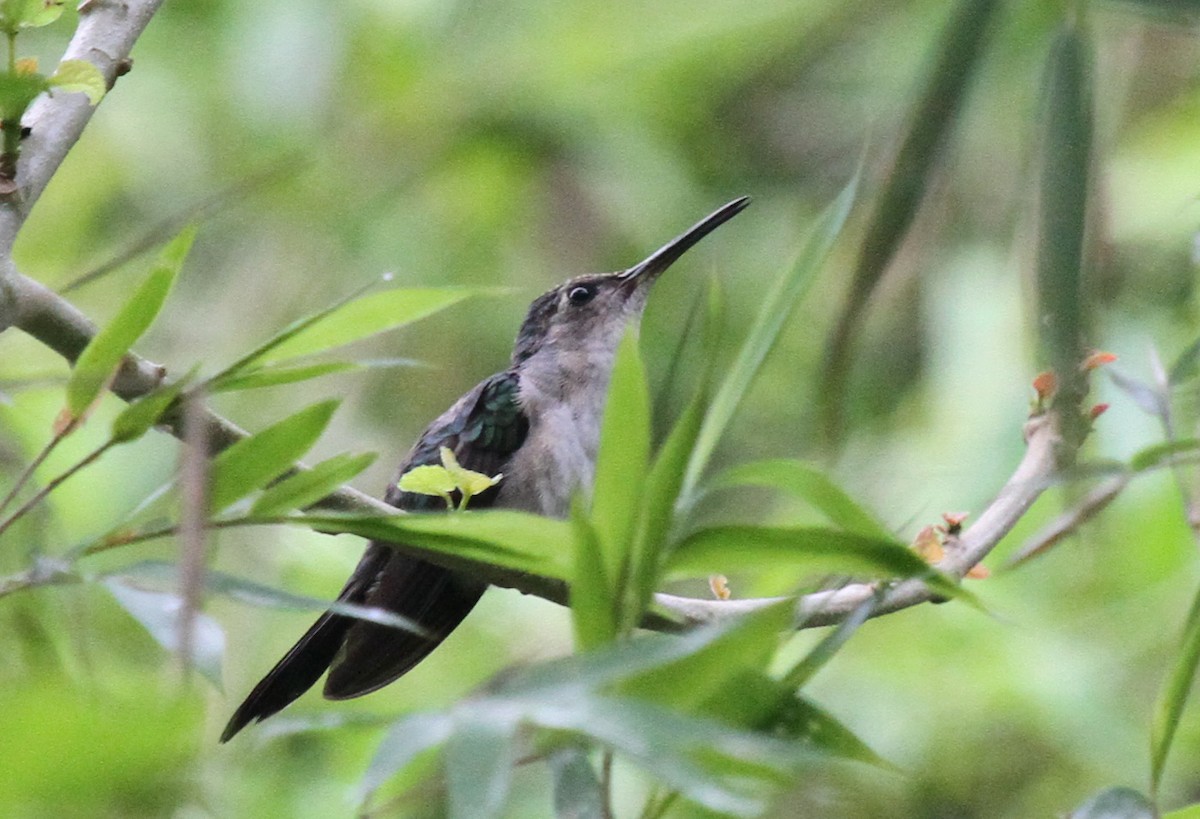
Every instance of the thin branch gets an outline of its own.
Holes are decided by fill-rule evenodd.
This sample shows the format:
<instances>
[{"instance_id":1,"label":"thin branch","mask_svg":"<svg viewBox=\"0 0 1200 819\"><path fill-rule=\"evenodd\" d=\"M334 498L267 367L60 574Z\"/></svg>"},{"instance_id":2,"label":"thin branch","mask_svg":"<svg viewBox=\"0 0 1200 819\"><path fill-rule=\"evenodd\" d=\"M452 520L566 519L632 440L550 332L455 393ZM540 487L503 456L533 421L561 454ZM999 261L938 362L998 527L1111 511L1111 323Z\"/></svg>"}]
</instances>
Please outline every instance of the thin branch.
<instances>
[{"instance_id":1,"label":"thin branch","mask_svg":"<svg viewBox=\"0 0 1200 819\"><path fill-rule=\"evenodd\" d=\"M1005 568L1013 568L1048 551L1109 505L1131 481L1134 472L1126 472L1115 476L1097 486L1072 508L1064 512L1026 541L1013 557L1006 562Z\"/></svg>"}]
</instances>

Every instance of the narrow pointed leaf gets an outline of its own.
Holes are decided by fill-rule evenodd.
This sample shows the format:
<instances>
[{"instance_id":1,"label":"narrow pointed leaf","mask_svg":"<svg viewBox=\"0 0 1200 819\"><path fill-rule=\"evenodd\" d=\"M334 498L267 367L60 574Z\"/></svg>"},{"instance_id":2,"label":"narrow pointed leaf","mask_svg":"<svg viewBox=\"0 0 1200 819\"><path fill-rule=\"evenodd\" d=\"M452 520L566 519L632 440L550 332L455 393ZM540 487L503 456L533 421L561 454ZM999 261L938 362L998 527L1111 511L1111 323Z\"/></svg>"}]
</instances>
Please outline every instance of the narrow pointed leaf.
<instances>
[{"instance_id":1,"label":"narrow pointed leaf","mask_svg":"<svg viewBox=\"0 0 1200 819\"><path fill-rule=\"evenodd\" d=\"M1200 449L1200 439L1194 438L1186 438L1149 446L1132 455L1128 464L1133 471L1143 471L1157 466L1170 459L1175 455L1192 452Z\"/></svg>"},{"instance_id":2,"label":"narrow pointed leaf","mask_svg":"<svg viewBox=\"0 0 1200 819\"><path fill-rule=\"evenodd\" d=\"M179 654L180 622L183 606L182 600L177 594L138 588L118 577L108 577L101 581L116 600L161 646L173 654ZM222 688L221 665L225 643L224 633L213 617L197 612L193 621L193 639L191 661L195 668L218 689Z\"/></svg>"},{"instance_id":3,"label":"narrow pointed leaf","mask_svg":"<svg viewBox=\"0 0 1200 819\"><path fill-rule=\"evenodd\" d=\"M286 521L322 531L351 533L367 538L410 545L472 560L492 563L504 567L564 580L569 578L571 570L571 528L568 522L510 510L486 510L451 514L401 514L390 516L324 514L290 516Z\"/></svg>"},{"instance_id":4,"label":"narrow pointed leaf","mask_svg":"<svg viewBox=\"0 0 1200 819\"><path fill-rule=\"evenodd\" d=\"M1169 377L1169 385L1177 386L1195 377L1200 371L1200 337L1184 350L1172 365Z\"/></svg>"},{"instance_id":5,"label":"narrow pointed leaf","mask_svg":"<svg viewBox=\"0 0 1200 819\"><path fill-rule=\"evenodd\" d=\"M73 416L79 417L96 397L132 346L149 327L161 309L195 236L195 226L186 229L165 247L151 272L113 319L93 337L76 361L67 385L67 406Z\"/></svg>"},{"instance_id":6,"label":"narrow pointed leaf","mask_svg":"<svg viewBox=\"0 0 1200 819\"><path fill-rule=\"evenodd\" d=\"M111 435L113 440L119 443L131 442L140 438L160 420L162 416L176 401L191 377L187 376L171 384L160 387L127 406L113 421Z\"/></svg>"},{"instance_id":7,"label":"narrow pointed leaf","mask_svg":"<svg viewBox=\"0 0 1200 819\"><path fill-rule=\"evenodd\" d=\"M623 576L638 512L649 460L651 415L648 387L634 332L630 329L618 347L605 408L593 491L591 517L602 551L607 576L613 583Z\"/></svg>"},{"instance_id":8,"label":"narrow pointed leaf","mask_svg":"<svg viewBox=\"0 0 1200 819\"><path fill-rule=\"evenodd\" d=\"M1169 413L1169 408L1166 397L1150 385L1138 379L1123 374L1116 370L1109 370L1108 375L1114 384L1134 401L1138 407L1151 416L1162 419L1167 417Z\"/></svg>"},{"instance_id":9,"label":"narrow pointed leaf","mask_svg":"<svg viewBox=\"0 0 1200 819\"><path fill-rule=\"evenodd\" d=\"M338 405L339 401L329 400L312 405L230 446L215 457L211 465L210 508L213 513L220 512L236 501L263 487L267 482L285 472L311 448L326 427Z\"/></svg>"},{"instance_id":10,"label":"narrow pointed leaf","mask_svg":"<svg viewBox=\"0 0 1200 819\"><path fill-rule=\"evenodd\" d=\"M578 503L573 503L571 521L574 534L572 539L574 558L570 595L572 620L577 648L584 650L613 642L617 638L618 628L614 589L604 562L598 536Z\"/></svg>"},{"instance_id":11,"label":"narrow pointed leaf","mask_svg":"<svg viewBox=\"0 0 1200 819\"><path fill-rule=\"evenodd\" d=\"M350 362L327 362L305 365L269 367L249 369L214 382L209 386L212 392L227 392L261 388L305 381L331 374L346 372L360 369L360 365Z\"/></svg>"},{"instance_id":12,"label":"narrow pointed leaf","mask_svg":"<svg viewBox=\"0 0 1200 819\"><path fill-rule=\"evenodd\" d=\"M759 486L778 489L806 501L836 524L847 531L871 538L889 540L894 536L876 518L860 506L822 472L809 464L790 459L774 459L747 463L732 468L720 475L712 484L712 489L723 489L740 486Z\"/></svg>"},{"instance_id":13,"label":"narrow pointed leaf","mask_svg":"<svg viewBox=\"0 0 1200 819\"><path fill-rule=\"evenodd\" d=\"M310 469L301 471L270 487L256 500L251 509L250 516L268 516L307 507L334 491L370 466L377 457L377 453L342 453L317 464Z\"/></svg>"},{"instance_id":14,"label":"narrow pointed leaf","mask_svg":"<svg viewBox=\"0 0 1200 819\"><path fill-rule=\"evenodd\" d=\"M842 621L782 677L783 684L793 690L803 687L837 652L869 617L877 602L875 597L864 602Z\"/></svg>"},{"instance_id":15,"label":"narrow pointed leaf","mask_svg":"<svg viewBox=\"0 0 1200 819\"><path fill-rule=\"evenodd\" d=\"M1160 693L1156 704L1151 736L1151 793L1156 796L1161 781L1167 757L1174 739L1178 724L1190 694L1200 662L1200 592L1198 592L1186 621L1181 647L1167 681Z\"/></svg>"},{"instance_id":16,"label":"narrow pointed leaf","mask_svg":"<svg viewBox=\"0 0 1200 819\"><path fill-rule=\"evenodd\" d=\"M857 173L836 199L817 220L793 264L763 297L762 306L733 363L715 394L701 428L686 471L682 490L685 500L692 495L704 470L727 426L735 414L767 356L776 343L789 316L807 292L845 223L856 195L859 178Z\"/></svg>"}]
</instances>

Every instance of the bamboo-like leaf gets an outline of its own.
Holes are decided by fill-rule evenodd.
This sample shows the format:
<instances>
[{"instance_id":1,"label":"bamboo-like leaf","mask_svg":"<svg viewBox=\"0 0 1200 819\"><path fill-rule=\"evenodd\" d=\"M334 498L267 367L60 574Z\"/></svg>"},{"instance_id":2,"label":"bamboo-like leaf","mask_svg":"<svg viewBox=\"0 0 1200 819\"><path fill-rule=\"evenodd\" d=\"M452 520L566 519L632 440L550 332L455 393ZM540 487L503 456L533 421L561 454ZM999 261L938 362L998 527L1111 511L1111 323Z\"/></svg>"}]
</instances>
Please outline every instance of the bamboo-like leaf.
<instances>
[{"instance_id":1,"label":"bamboo-like leaf","mask_svg":"<svg viewBox=\"0 0 1200 819\"><path fill-rule=\"evenodd\" d=\"M100 330L78 356L67 385L67 406L73 417L78 418L94 400L128 351L149 327L159 312L181 267L195 236L195 226L189 226L165 247L151 272L110 323Z\"/></svg>"},{"instance_id":2,"label":"bamboo-like leaf","mask_svg":"<svg viewBox=\"0 0 1200 819\"><path fill-rule=\"evenodd\" d=\"M673 573L691 576L703 576L730 570L731 565L741 570L789 569L793 571L815 574L856 574L880 577L921 577L942 594L964 596L961 588L936 572L914 552L895 540L870 538L844 531L817 527L782 527L731 525L701 529L689 535L676 548L669 563Z\"/></svg>"},{"instance_id":3,"label":"bamboo-like leaf","mask_svg":"<svg viewBox=\"0 0 1200 819\"><path fill-rule=\"evenodd\" d=\"M571 522L574 535L572 539L574 560L570 592L570 605L577 648L584 650L613 642L618 635L618 626L614 584L608 574L598 536L578 501L571 507Z\"/></svg>"},{"instance_id":4,"label":"bamboo-like leaf","mask_svg":"<svg viewBox=\"0 0 1200 819\"><path fill-rule=\"evenodd\" d=\"M1144 448L1131 456L1129 463L1131 469L1135 471L1142 471L1156 467L1176 455L1200 450L1200 439L1194 438L1187 438L1157 444Z\"/></svg>"},{"instance_id":5,"label":"bamboo-like leaf","mask_svg":"<svg viewBox=\"0 0 1200 819\"><path fill-rule=\"evenodd\" d=\"M1039 224L1037 261L1038 323L1042 352L1054 372L1058 375L1058 391L1054 402L1062 420L1066 463L1072 460L1074 450L1087 432L1081 405L1088 385L1079 365L1083 357L1087 321L1083 269L1092 128L1092 107L1090 81L1091 54L1086 37L1073 22L1062 27L1052 45L1043 96L1043 131L1039 194Z\"/></svg>"},{"instance_id":6,"label":"bamboo-like leaf","mask_svg":"<svg viewBox=\"0 0 1200 819\"><path fill-rule=\"evenodd\" d=\"M336 399L314 404L254 434L235 443L217 455L212 461L209 500L212 513L220 512L236 501L263 487L267 482L286 471L311 448L326 427L339 403Z\"/></svg>"},{"instance_id":7,"label":"bamboo-like leaf","mask_svg":"<svg viewBox=\"0 0 1200 819\"><path fill-rule=\"evenodd\" d=\"M688 507L701 476L727 426L736 412L764 361L776 342L788 317L806 293L844 225L856 195L859 178L857 173L815 223L795 262L776 282L764 297L761 308L732 365L715 393L700 430L686 470L682 488L683 506Z\"/></svg>"},{"instance_id":8,"label":"bamboo-like leaf","mask_svg":"<svg viewBox=\"0 0 1200 819\"><path fill-rule=\"evenodd\" d=\"M605 408L592 497L591 520L601 547L606 573L611 583L619 583L626 575L630 547L648 467L651 423L649 392L634 332L630 329L618 347Z\"/></svg>"},{"instance_id":9,"label":"bamboo-like leaf","mask_svg":"<svg viewBox=\"0 0 1200 819\"><path fill-rule=\"evenodd\" d=\"M822 472L809 464L790 459L771 459L738 465L726 471L713 481L711 488L715 490L741 486L758 486L775 488L793 495L807 502L820 511L834 523L848 531L867 537L888 540L893 538L892 533L872 515L860 506Z\"/></svg>"},{"instance_id":10,"label":"bamboo-like leaf","mask_svg":"<svg viewBox=\"0 0 1200 819\"><path fill-rule=\"evenodd\" d=\"M1186 621L1181 646L1167 681L1159 695L1155 709L1151 735L1151 794L1157 795L1168 754L1200 664L1200 591L1194 600Z\"/></svg>"},{"instance_id":11,"label":"bamboo-like leaf","mask_svg":"<svg viewBox=\"0 0 1200 819\"><path fill-rule=\"evenodd\" d=\"M781 677L782 682L788 689L795 690L803 687L814 674L827 663L869 617L877 602L878 594L859 606L847 617L839 623L835 629L827 635L796 664Z\"/></svg>"},{"instance_id":12,"label":"bamboo-like leaf","mask_svg":"<svg viewBox=\"0 0 1200 819\"><path fill-rule=\"evenodd\" d=\"M270 487L256 500L251 509L250 516L269 516L306 507L326 496L370 466L376 459L378 453L343 453L321 462L310 469L301 471Z\"/></svg>"},{"instance_id":13,"label":"bamboo-like leaf","mask_svg":"<svg viewBox=\"0 0 1200 819\"><path fill-rule=\"evenodd\" d=\"M284 520L321 531L349 533L376 540L408 544L416 547L564 580L570 577L572 531L568 522L510 510L485 510L455 514L400 514L391 516L342 514L296 515Z\"/></svg>"},{"instance_id":14,"label":"bamboo-like leaf","mask_svg":"<svg viewBox=\"0 0 1200 819\"><path fill-rule=\"evenodd\" d=\"M1177 386L1193 378L1200 373L1200 337L1183 351L1172 365L1169 376L1169 385Z\"/></svg>"},{"instance_id":15,"label":"bamboo-like leaf","mask_svg":"<svg viewBox=\"0 0 1200 819\"><path fill-rule=\"evenodd\" d=\"M864 238L853 275L846 304L837 319L826 350L821 383L816 391L825 430L837 434L853 344L871 296L883 277L917 213L944 147L952 132L985 48L989 24L1001 4L995 0L960 0L939 41L938 50L926 74L904 138L892 164Z\"/></svg>"},{"instance_id":16,"label":"bamboo-like leaf","mask_svg":"<svg viewBox=\"0 0 1200 819\"><path fill-rule=\"evenodd\" d=\"M180 619L183 607L182 601L177 594L138 588L119 577L113 576L101 581L116 600L163 648L176 655L180 650ZM190 659L195 668L218 689L222 688L221 665L225 643L224 633L217 621L202 613L196 613L193 622L193 640Z\"/></svg>"},{"instance_id":17,"label":"bamboo-like leaf","mask_svg":"<svg viewBox=\"0 0 1200 819\"><path fill-rule=\"evenodd\" d=\"M211 383L210 388L211 392L227 392L275 386L309 380L327 375L357 370L361 367L353 362L324 362L320 363L292 366L267 367L246 370Z\"/></svg>"},{"instance_id":18,"label":"bamboo-like leaf","mask_svg":"<svg viewBox=\"0 0 1200 819\"><path fill-rule=\"evenodd\" d=\"M160 420L162 416L177 400L183 389L193 376L189 374L173 383L159 387L126 407L114 420L112 425L111 438L118 443L125 443L139 439Z\"/></svg>"}]
</instances>

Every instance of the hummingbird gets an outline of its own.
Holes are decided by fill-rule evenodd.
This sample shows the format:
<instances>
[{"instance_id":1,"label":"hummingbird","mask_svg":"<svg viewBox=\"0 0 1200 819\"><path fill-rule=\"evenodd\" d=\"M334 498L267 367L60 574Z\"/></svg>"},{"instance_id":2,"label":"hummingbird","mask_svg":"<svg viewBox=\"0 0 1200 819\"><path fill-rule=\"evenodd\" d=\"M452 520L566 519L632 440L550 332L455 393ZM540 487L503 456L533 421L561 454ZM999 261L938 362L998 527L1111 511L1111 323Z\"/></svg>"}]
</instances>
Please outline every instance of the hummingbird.
<instances>
[{"instance_id":1,"label":"hummingbird","mask_svg":"<svg viewBox=\"0 0 1200 819\"><path fill-rule=\"evenodd\" d=\"M517 335L509 368L488 378L466 393L424 431L401 465L384 498L390 504L406 511L423 512L446 508L440 498L399 490L398 478L416 466L441 463L441 447L449 448L463 467L489 475L503 473L502 481L471 499L471 508L508 508L564 518L574 492L591 488L606 396L616 351L627 327L639 323L653 284L677 259L709 233L744 209L751 200L744 196L728 202L633 267L618 272L577 276L534 299ZM424 659L461 623L487 589L484 582L393 550L387 543L372 541L339 595L338 601L385 609L415 622L421 631L409 631L326 611L260 681L233 714L219 740L226 742L251 722L271 717L302 695L328 670L322 694L329 700L342 700L369 694L396 680Z\"/></svg>"}]
</instances>

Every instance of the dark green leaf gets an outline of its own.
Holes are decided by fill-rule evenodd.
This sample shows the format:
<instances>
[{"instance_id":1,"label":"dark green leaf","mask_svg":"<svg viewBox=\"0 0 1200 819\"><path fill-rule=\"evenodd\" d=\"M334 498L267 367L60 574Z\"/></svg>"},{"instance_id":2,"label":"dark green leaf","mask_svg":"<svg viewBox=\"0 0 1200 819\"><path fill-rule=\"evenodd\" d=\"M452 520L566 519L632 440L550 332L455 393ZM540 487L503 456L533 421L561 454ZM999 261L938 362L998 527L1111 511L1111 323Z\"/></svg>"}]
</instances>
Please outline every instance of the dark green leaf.
<instances>
[{"instance_id":1,"label":"dark green leaf","mask_svg":"<svg viewBox=\"0 0 1200 819\"><path fill-rule=\"evenodd\" d=\"M180 651L180 642L182 602L177 594L138 588L118 576L110 576L101 581L121 606L144 627L154 640L171 653L176 654ZM218 689L222 687L221 663L225 645L225 637L220 625L210 616L197 612L193 621L192 652L191 661L197 670Z\"/></svg>"},{"instance_id":2,"label":"dark green leaf","mask_svg":"<svg viewBox=\"0 0 1200 819\"><path fill-rule=\"evenodd\" d=\"M511 780L512 765L515 760L514 739L518 724L511 714L504 713L503 709L476 709L471 718L459 721L445 748L445 768L449 797L451 819L487 819L501 816Z\"/></svg>"},{"instance_id":3,"label":"dark green leaf","mask_svg":"<svg viewBox=\"0 0 1200 819\"><path fill-rule=\"evenodd\" d=\"M328 400L310 406L244 439L238 441L217 455L212 462L209 500L212 513L220 512L236 501L257 490L288 469L311 448L326 427L338 405L338 400Z\"/></svg>"},{"instance_id":4,"label":"dark green leaf","mask_svg":"<svg viewBox=\"0 0 1200 819\"><path fill-rule=\"evenodd\" d=\"M573 530L574 563L570 592L570 602L576 645L581 649L588 649L615 641L618 631L613 584L610 580L596 532L578 503L572 503L571 518Z\"/></svg>"},{"instance_id":5,"label":"dark green leaf","mask_svg":"<svg viewBox=\"0 0 1200 819\"><path fill-rule=\"evenodd\" d=\"M731 468L713 481L712 489L722 489L748 485L775 488L793 495L807 502L827 516L834 523L850 532L874 539L890 540L894 535L867 511L860 506L818 469L808 464L790 459L774 459L747 463Z\"/></svg>"},{"instance_id":6,"label":"dark green leaf","mask_svg":"<svg viewBox=\"0 0 1200 819\"><path fill-rule=\"evenodd\" d=\"M1158 819L1158 811L1148 799L1137 791L1127 787L1112 787L1097 794L1070 814L1069 819Z\"/></svg>"},{"instance_id":7,"label":"dark green leaf","mask_svg":"<svg viewBox=\"0 0 1200 819\"><path fill-rule=\"evenodd\" d=\"M79 417L94 400L130 348L149 327L159 312L190 248L195 235L195 226L189 226L165 247L150 274L107 326L100 330L79 355L67 385L67 406L74 417Z\"/></svg>"},{"instance_id":8,"label":"dark green leaf","mask_svg":"<svg viewBox=\"0 0 1200 819\"><path fill-rule=\"evenodd\" d=\"M250 512L250 516L270 516L289 511L305 508L331 493L370 466L377 457L377 453L363 453L359 454L343 453L321 462L309 469L299 471L269 488L255 501Z\"/></svg>"},{"instance_id":9,"label":"dark green leaf","mask_svg":"<svg viewBox=\"0 0 1200 819\"><path fill-rule=\"evenodd\" d=\"M628 556L649 460L650 436L650 403L647 383L637 344L637 335L632 330L627 332L617 351L605 409L592 498L591 518L602 552L603 562L610 582L617 582L626 576Z\"/></svg>"},{"instance_id":10,"label":"dark green leaf","mask_svg":"<svg viewBox=\"0 0 1200 819\"><path fill-rule=\"evenodd\" d=\"M1086 294L1083 284L1084 250L1092 140L1091 57L1087 37L1071 22L1060 30L1051 49L1043 96L1043 124L1037 260L1038 324L1043 355L1059 379L1055 405L1060 411L1067 450L1064 463L1070 463L1074 451L1087 432L1081 405L1088 385L1081 369L1088 323L1084 302Z\"/></svg>"},{"instance_id":11,"label":"dark green leaf","mask_svg":"<svg viewBox=\"0 0 1200 819\"><path fill-rule=\"evenodd\" d=\"M1160 693L1156 705L1151 734L1152 794L1157 794L1168 754L1200 664L1200 592L1194 600L1186 622L1181 647L1167 681Z\"/></svg>"},{"instance_id":12,"label":"dark green leaf","mask_svg":"<svg viewBox=\"0 0 1200 819\"><path fill-rule=\"evenodd\" d=\"M351 533L370 539L400 543L559 579L568 580L570 572L572 530L568 522L510 510L486 510L449 514L400 514L392 516L354 515L299 515L285 518L289 521L322 531Z\"/></svg>"},{"instance_id":13,"label":"dark green leaf","mask_svg":"<svg viewBox=\"0 0 1200 819\"><path fill-rule=\"evenodd\" d=\"M577 746L568 746L554 751L550 756L548 762L553 778L553 800L556 819L604 819L604 795L598 778L585 750Z\"/></svg>"},{"instance_id":14,"label":"dark green leaf","mask_svg":"<svg viewBox=\"0 0 1200 819\"><path fill-rule=\"evenodd\" d=\"M682 493L685 506L690 506L690 499L724 431L736 412L764 361L778 339L786 320L805 294L828 255L847 218L857 192L859 177L857 173L834 202L826 209L813 227L794 263L763 297L761 308L724 380L717 389L700 430L686 470Z\"/></svg>"}]
</instances>

